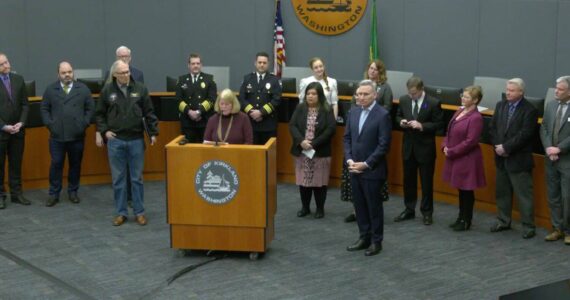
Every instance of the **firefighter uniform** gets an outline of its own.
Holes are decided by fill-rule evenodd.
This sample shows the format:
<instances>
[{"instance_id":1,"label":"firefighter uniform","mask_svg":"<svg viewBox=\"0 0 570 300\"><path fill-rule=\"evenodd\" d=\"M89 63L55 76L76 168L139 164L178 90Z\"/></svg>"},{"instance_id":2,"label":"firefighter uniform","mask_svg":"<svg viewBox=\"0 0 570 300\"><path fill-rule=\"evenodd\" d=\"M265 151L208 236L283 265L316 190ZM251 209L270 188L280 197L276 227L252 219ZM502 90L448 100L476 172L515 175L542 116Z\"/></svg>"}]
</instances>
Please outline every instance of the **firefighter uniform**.
<instances>
[{"instance_id":1,"label":"firefighter uniform","mask_svg":"<svg viewBox=\"0 0 570 300\"><path fill-rule=\"evenodd\" d=\"M213 112L217 93L217 88L212 75L204 73L199 73L195 78L194 82L191 74L187 74L179 77L176 88L176 97L179 102L178 108L180 113L181 129L189 143L199 143L203 142L204 131L209 117ZM188 110L199 110L201 119L197 121L192 120L188 114Z\"/></svg>"}]
</instances>

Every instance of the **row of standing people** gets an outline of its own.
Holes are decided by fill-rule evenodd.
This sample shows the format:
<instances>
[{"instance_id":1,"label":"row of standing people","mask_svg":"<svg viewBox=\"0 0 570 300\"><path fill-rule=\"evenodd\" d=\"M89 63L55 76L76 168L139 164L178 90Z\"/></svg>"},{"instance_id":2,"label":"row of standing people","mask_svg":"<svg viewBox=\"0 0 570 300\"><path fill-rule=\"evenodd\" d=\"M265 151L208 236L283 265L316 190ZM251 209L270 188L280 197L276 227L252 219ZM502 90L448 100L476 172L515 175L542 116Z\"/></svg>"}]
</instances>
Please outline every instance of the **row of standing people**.
<instances>
[{"instance_id":1,"label":"row of standing people","mask_svg":"<svg viewBox=\"0 0 570 300\"><path fill-rule=\"evenodd\" d=\"M489 128L495 152L496 177L496 199L498 211L497 221L490 229L491 233L511 229L513 193L518 197L522 223L522 238L529 239L535 236L532 172L533 166L532 147L538 116L537 110L524 98L525 83L521 78L513 78L507 82L505 90L506 100L498 103ZM327 109L336 104L335 80L327 76L321 59L315 58L309 64L315 75L300 81L300 101L308 101L307 105L300 105L294 114L289 126L293 139L292 154L297 156L296 165L297 184L300 188L302 206L296 215L303 217L310 213L310 189L314 192L317 209L315 218L323 218L326 193L321 194L322 187L326 188L330 171L330 158L327 154L334 131L326 130L326 126L336 126L322 121L315 122L315 111L330 115ZM417 176L419 172L422 189L420 208L423 225L431 225L433 221L433 175L435 170L436 150L435 136L443 132L444 121L440 101L424 93L423 82L419 77L411 77L407 83L408 94L400 98L395 121L404 132L402 149L404 178L404 211L393 220L399 222L414 219L417 202ZM443 179L459 191L459 213L457 219L449 226L456 231L470 230L473 214L474 190L485 186L486 182L479 140L483 130L483 118L476 107L484 96L480 86L465 87L461 100L462 106L453 116L447 127L447 132L440 149L445 158ZM570 94L570 77L564 76L556 81L556 100L548 104L540 131L540 136L546 153L545 160L547 175L548 196L553 230L545 237L546 241L560 240L566 236L565 243L570 244L570 206L568 193L567 153L570 141L565 123L570 121L566 109ZM350 144L346 143L350 127L348 122L354 113L348 114L345 138L345 170L342 183L342 196L349 195L355 197L355 218L360 228L360 240L348 247L348 251L366 249L365 255L375 255L381 250L381 228L372 229L372 218L362 224L362 219L370 218L370 201L362 191L349 191L360 172L351 172L349 161ZM382 96L392 92L385 82L385 69L383 87L375 86L375 103L382 105ZM357 90L355 102L356 107L361 107L360 114L367 109L361 100L367 94ZM367 69L366 75L378 83L377 77L372 74L382 63L372 62ZM312 98L317 94L317 109L311 105L306 95L310 90ZM315 153L310 153L312 139L317 139L319 143ZM383 197L377 197L373 211L377 212ZM375 186L384 186L386 181L384 176ZM362 211L363 202L368 207L368 214ZM320 87L325 91L321 100ZM311 85L316 82L322 87ZM350 215L345 221L352 221Z\"/></svg>"},{"instance_id":2,"label":"row of standing people","mask_svg":"<svg viewBox=\"0 0 570 300\"><path fill-rule=\"evenodd\" d=\"M142 202L142 167L144 163L144 125L140 119L144 116L152 145L158 133L157 122L146 87L134 79L129 63L121 58L117 49L117 59L111 69L110 81L103 90L96 111L98 131L106 138L112 173L117 215L113 225L121 225L126 219L126 169L135 173L131 191L136 192L138 201L134 208L137 221L142 225L146 224ZM524 98L524 81L515 77L506 84L506 100L497 104L490 128L496 155L498 221L490 230L496 232L510 229L513 189L520 201L524 238L532 238L535 234L533 214L532 167L532 139L538 113ZM414 218L417 195L417 172L422 183L422 196L420 208L425 226L433 223L433 177L435 162L435 136L444 125L439 101L424 94L422 80L413 76L407 83L408 95L401 97L396 122L404 131L403 156L405 210L394 220L398 222ZM46 89L42 106L42 118L50 130L50 151L53 155L50 170L50 201L61 191L61 171L66 153L73 165L70 169L68 192L71 202L80 202L77 193L83 144L84 132L89 123L94 104L85 85L74 81L71 65L65 61L58 65L58 81ZM300 122L300 132L290 152L299 157L299 149L325 159L311 161L307 155L296 160L296 171L303 207L298 215L307 215L307 189L314 192L317 203L317 217L323 217L328 176L307 176L307 171L330 172L330 157L326 149L335 130L328 129L322 146L312 140L319 137L316 126L321 123L333 124L339 111L335 80L327 76L321 59L313 59L310 64L315 75L302 81L302 93L311 90L311 102L303 95L299 100L308 102L295 111L302 121L306 112L306 123ZM466 230L470 228L473 206L473 190L485 184L477 133L482 130L481 116L474 108L483 96L479 87L467 87L462 99L463 107L452 118L441 150L446 157L444 179L460 191L460 215L452 225L455 230ZM548 194L553 230L545 239L550 241L565 238L565 243L570 243L568 171L568 149L570 145L567 102L570 97L569 76L558 78L556 85L556 101L548 104L540 132L540 136L546 152L545 160L548 180ZM3 82L1 93L4 108L0 117L2 132L1 146L2 166L7 155L10 167L9 185L12 201L27 205L31 204L21 193L21 162L23 151L24 126L27 118L28 105L22 77L10 72L10 64L5 54L0 54L0 70ZM254 63L256 71L245 76L240 91L239 104L252 123L254 143L261 144L277 134L276 110L280 103L281 89L278 79L268 72L269 58L266 53L258 53ZM196 95L183 95L191 78L186 75L179 79L177 94L180 100L181 118L187 117L199 122L201 113L211 110L213 95L203 100L197 110L188 107ZM374 102L384 106L391 91L385 80L385 70L381 62L373 62L368 67L366 75L374 84ZM212 78L199 72L190 84L204 90L212 90L205 82ZM358 174L367 172L369 166L351 163L346 158L347 171ZM471 155L474 159L462 159L472 163L474 167L465 167L458 161L464 155ZM356 107L365 107L359 100L369 93L356 92ZM190 75L194 74L191 61L197 59L201 68L200 58L190 56L188 63ZM5 208L6 193L2 184L0 208ZM317 122L319 109L325 109L326 121ZM309 177L317 182L316 186L307 186ZM73 98L79 98L70 106L64 106ZM100 147L104 140L98 135L97 143ZM346 139L345 134L345 154L348 158ZM355 202L356 218L359 222L357 206ZM320 83L308 88L312 81ZM458 182L456 178L472 178ZM184 131L188 140L193 137ZM350 174L352 184L355 174ZM318 111L312 102L318 103ZM183 118L182 129L186 130ZM376 83L382 84L378 90Z\"/></svg>"}]
</instances>

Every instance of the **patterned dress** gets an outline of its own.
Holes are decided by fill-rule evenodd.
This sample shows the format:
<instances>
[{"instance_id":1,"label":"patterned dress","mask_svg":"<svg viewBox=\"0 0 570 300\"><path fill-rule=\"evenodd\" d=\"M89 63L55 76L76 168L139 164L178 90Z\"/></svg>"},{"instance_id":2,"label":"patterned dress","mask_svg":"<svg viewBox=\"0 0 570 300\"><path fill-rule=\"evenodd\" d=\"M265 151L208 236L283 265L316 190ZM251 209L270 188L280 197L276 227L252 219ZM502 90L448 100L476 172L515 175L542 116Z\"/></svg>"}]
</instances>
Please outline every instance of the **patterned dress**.
<instances>
[{"instance_id":1,"label":"patterned dress","mask_svg":"<svg viewBox=\"0 0 570 300\"><path fill-rule=\"evenodd\" d=\"M313 158L309 158L305 155L301 155L296 158L295 164L296 182L297 185L307 187L318 187L327 186L328 184L330 172L331 157L319 157L313 156ZM307 126L305 135L305 139L311 141L314 139L315 128L318 111L316 108L309 108L307 118Z\"/></svg>"}]
</instances>

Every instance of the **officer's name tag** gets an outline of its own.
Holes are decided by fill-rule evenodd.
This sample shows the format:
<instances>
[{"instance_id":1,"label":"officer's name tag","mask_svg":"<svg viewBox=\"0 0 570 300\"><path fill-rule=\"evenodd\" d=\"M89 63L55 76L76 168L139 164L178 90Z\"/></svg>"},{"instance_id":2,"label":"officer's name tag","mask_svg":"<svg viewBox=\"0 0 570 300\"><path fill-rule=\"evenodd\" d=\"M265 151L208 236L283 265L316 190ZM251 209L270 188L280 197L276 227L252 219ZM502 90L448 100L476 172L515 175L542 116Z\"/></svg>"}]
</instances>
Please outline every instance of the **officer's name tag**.
<instances>
[{"instance_id":1,"label":"officer's name tag","mask_svg":"<svg viewBox=\"0 0 570 300\"><path fill-rule=\"evenodd\" d=\"M181 88L183 89L187 89L188 87L188 86L185 82L182 86L181 84Z\"/></svg>"},{"instance_id":2,"label":"officer's name tag","mask_svg":"<svg viewBox=\"0 0 570 300\"><path fill-rule=\"evenodd\" d=\"M130 96L133 97L139 97L139 94L137 93L131 93Z\"/></svg>"}]
</instances>

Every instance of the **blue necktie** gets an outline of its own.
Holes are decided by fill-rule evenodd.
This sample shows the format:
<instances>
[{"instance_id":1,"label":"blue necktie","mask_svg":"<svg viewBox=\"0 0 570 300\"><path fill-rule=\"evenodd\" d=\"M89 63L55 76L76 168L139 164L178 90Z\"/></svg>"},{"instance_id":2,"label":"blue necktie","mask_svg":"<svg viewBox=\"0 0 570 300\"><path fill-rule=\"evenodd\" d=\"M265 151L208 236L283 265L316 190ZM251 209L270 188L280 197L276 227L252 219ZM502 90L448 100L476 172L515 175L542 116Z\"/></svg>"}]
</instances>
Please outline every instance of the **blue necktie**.
<instances>
[{"instance_id":1,"label":"blue necktie","mask_svg":"<svg viewBox=\"0 0 570 300\"><path fill-rule=\"evenodd\" d=\"M510 122L511 119L514 114L516 106L513 104L509 104L509 108L507 122L507 127L509 126Z\"/></svg>"},{"instance_id":2,"label":"blue necktie","mask_svg":"<svg viewBox=\"0 0 570 300\"><path fill-rule=\"evenodd\" d=\"M361 112L359 122L359 134L360 134L364 123L366 119L369 112L369 110L367 109L363 109Z\"/></svg>"},{"instance_id":3,"label":"blue necktie","mask_svg":"<svg viewBox=\"0 0 570 300\"><path fill-rule=\"evenodd\" d=\"M5 87L9 96L10 100L12 100L12 96L11 85L9 75L4 75L3 77L2 75L2 80Z\"/></svg>"}]
</instances>

